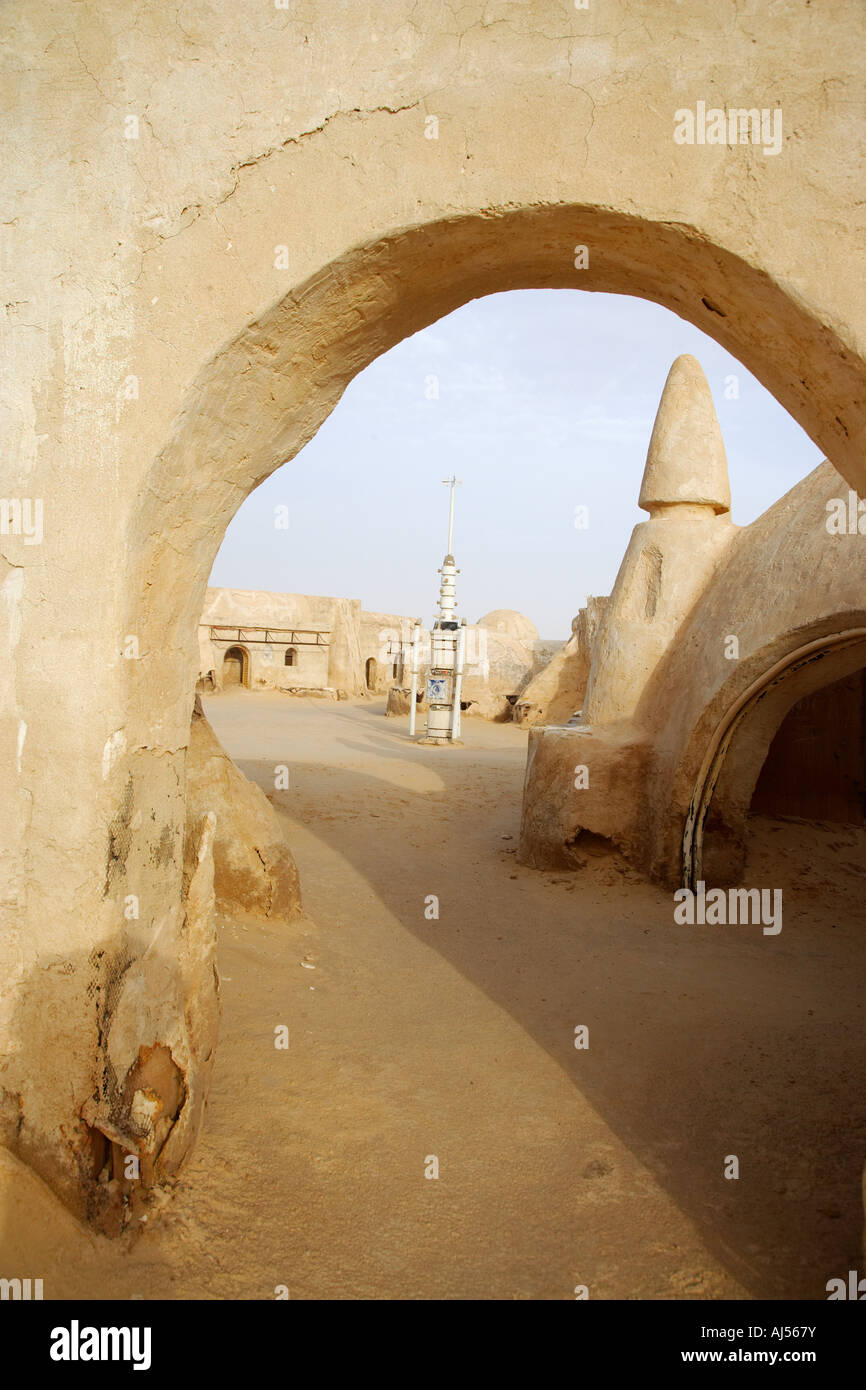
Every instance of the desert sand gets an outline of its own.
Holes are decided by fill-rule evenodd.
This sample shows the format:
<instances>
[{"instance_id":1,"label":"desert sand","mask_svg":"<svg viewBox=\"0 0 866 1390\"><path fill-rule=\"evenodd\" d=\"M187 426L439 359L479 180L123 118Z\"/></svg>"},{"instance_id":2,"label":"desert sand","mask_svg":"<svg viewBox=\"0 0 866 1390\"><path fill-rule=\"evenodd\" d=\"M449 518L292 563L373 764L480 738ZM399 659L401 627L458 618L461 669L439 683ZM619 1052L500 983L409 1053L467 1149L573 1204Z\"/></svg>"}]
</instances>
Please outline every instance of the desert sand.
<instances>
[{"instance_id":1,"label":"desert sand","mask_svg":"<svg viewBox=\"0 0 866 1390\"><path fill-rule=\"evenodd\" d=\"M231 756L267 793L282 819L300 870L305 913L290 923L219 919L222 1030L203 1135L177 1187L133 1237L110 1241L78 1225L32 1173L0 1149L0 1248L5 1266L44 1280L45 1298L274 1298L282 1285L292 1299L573 1299L579 1285L594 1299L826 1298L825 1281L858 1265L860 1165L866 1147L864 990L866 831L765 820L754 822L750 873L785 890L784 927L776 938L755 927L677 927L670 892L648 884L610 854L594 857L576 872L540 873L515 863L527 734L515 725L466 720L463 748L411 746L405 719L384 719L384 700L333 703L238 691L205 701L207 716ZM274 767L289 766L289 790L274 791ZM740 1178L724 1178L725 1159L738 1155ZM289 1049L273 1046L277 1026L289 1027ZM439 897L439 919L424 916L430 894ZM589 1048L573 1046L580 1025L589 1028ZM438 1180L424 1175L438 1158Z\"/></svg>"}]
</instances>

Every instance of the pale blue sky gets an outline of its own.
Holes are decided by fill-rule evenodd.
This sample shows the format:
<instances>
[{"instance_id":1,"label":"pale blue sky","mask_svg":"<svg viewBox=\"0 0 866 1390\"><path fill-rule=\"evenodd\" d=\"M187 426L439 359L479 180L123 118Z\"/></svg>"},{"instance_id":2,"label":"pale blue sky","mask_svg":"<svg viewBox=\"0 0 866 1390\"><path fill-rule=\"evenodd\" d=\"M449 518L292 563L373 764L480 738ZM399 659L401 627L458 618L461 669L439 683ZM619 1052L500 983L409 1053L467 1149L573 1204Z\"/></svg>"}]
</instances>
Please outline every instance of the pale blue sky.
<instances>
[{"instance_id":1,"label":"pale blue sky","mask_svg":"<svg viewBox=\"0 0 866 1390\"><path fill-rule=\"evenodd\" d=\"M438 574L447 539L447 490L440 481L454 470L464 483L457 491L454 551L459 566L458 613L473 621L494 608L516 608L531 618L545 638L565 637L587 594L609 594L632 527L647 516L637 508L638 490L654 416L669 367L677 355L689 351L701 362L711 387L727 448L735 522L746 525L821 461L821 452L770 394L714 341L664 308L640 299L570 290L528 290L497 294L470 303L383 354L350 384L338 406L304 450L257 489L234 517L214 565L212 585L360 598L367 609L431 618L438 598ZM289 530L275 529L273 509L289 506ZM576 507L588 507L589 528L575 529ZM726 399L726 377L738 377L739 398Z\"/></svg>"}]
</instances>

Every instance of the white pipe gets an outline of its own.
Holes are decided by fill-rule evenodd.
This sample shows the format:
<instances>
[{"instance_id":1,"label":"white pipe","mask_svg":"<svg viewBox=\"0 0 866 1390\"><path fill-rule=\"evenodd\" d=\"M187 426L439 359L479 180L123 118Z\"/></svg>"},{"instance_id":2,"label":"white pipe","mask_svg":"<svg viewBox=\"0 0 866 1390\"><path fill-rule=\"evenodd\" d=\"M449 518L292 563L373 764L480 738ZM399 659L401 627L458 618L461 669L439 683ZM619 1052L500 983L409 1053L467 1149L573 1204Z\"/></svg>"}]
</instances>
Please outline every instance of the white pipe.
<instances>
[{"instance_id":1,"label":"white pipe","mask_svg":"<svg viewBox=\"0 0 866 1390\"><path fill-rule=\"evenodd\" d=\"M417 696L420 623L416 620L413 629L411 647L411 684L409 738L415 738Z\"/></svg>"},{"instance_id":2,"label":"white pipe","mask_svg":"<svg viewBox=\"0 0 866 1390\"><path fill-rule=\"evenodd\" d=\"M466 637L466 627L465 620L458 630L457 637L455 668L454 701L452 713L452 728L451 733L452 741L461 737L461 699Z\"/></svg>"},{"instance_id":3,"label":"white pipe","mask_svg":"<svg viewBox=\"0 0 866 1390\"><path fill-rule=\"evenodd\" d=\"M456 486L460 484L460 480L456 480L456 475L452 475L451 478L442 480L444 484L450 486L449 522L448 543L448 555L451 555L453 551L453 533L454 513L455 491Z\"/></svg>"}]
</instances>

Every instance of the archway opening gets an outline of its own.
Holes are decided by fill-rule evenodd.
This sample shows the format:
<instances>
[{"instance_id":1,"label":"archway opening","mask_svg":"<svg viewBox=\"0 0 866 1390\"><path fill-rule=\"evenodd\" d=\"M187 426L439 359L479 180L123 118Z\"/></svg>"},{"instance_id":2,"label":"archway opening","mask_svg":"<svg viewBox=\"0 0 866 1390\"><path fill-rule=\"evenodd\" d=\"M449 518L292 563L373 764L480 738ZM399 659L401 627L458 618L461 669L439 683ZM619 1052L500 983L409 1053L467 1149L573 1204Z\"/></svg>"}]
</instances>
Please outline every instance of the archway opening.
<instances>
[{"instance_id":1,"label":"archway opening","mask_svg":"<svg viewBox=\"0 0 866 1390\"><path fill-rule=\"evenodd\" d=\"M188 396L166 448L155 461L128 531L130 566L128 630L140 634L148 654L146 686L179 710L195 684L191 658L178 665L176 650L190 653L210 570L228 523L248 494L311 439L355 376L385 350L472 299L506 290L556 287L639 296L664 306L706 332L755 374L854 484L862 480L861 365L825 323L766 273L688 228L585 206L557 206L460 217L402 230L353 249L292 290L247 327L203 369ZM146 746L153 704L135 687L128 704L134 713L129 742ZM577 271L574 253L576 226L594 250L589 267ZM173 538L182 532L190 539L180 556ZM177 647L164 638L177 633Z\"/></svg>"},{"instance_id":2,"label":"archway opening","mask_svg":"<svg viewBox=\"0 0 866 1390\"><path fill-rule=\"evenodd\" d=\"M764 818L862 827L866 776L864 674L866 663L866 628L840 625L836 633L797 645L754 680L722 718L710 742L694 790L683 834L683 883L693 888L698 881L727 885L741 880L748 866L750 831Z\"/></svg>"},{"instance_id":3,"label":"archway opening","mask_svg":"<svg viewBox=\"0 0 866 1390\"><path fill-rule=\"evenodd\" d=\"M351 379L385 348L475 296L506 288L574 286L569 249L574 243L573 217L548 219L544 210L525 216L485 219L487 226L464 224L403 234L349 255L251 326L204 374L153 479L152 496L159 499L157 526L144 520L135 534L157 537L154 550L142 556L144 573L171 616L191 634L197 621L211 559L239 500L311 439ZM806 340L818 360L835 352L824 329L819 336L801 323L804 313L782 290L678 228L648 228L639 218L631 227L593 213L600 251L585 287L643 294L704 326L757 370L785 404L836 445L840 432L825 413L803 355ZM474 929L463 934L440 920L438 892L428 893L422 922L409 926L434 953L450 953L462 979L474 977L503 1010L540 1035L543 1047L565 1063L572 1060L522 988L518 956L511 974L487 968L508 935L500 932L485 957L474 950L478 922L497 922L481 883L465 876ZM400 921L400 894L406 893L405 865L395 877L392 847L384 859L363 861L366 883L372 874L391 921ZM160 550L166 510L174 532L188 521L187 575L178 575L176 549ZM463 852L479 851L477 815L453 839ZM551 981L568 979L569 955L551 950L546 956ZM342 828L339 855L361 857L351 826ZM348 805L370 804L375 788L359 779ZM205 485L196 494L188 478L191 457L206 471ZM604 1109L616 1105L615 1088L600 1085L594 1098ZM632 1133L633 1118L617 1115L617 1122L639 1148L644 1139ZM354 923L363 894L356 892L342 914ZM323 821L321 843L329 850L338 832ZM766 323L774 322L772 363L768 366ZM183 672L173 667L178 703L182 703ZM145 630L167 614L149 611L141 625ZM490 799L496 816L508 813L505 800ZM514 826L505 821L499 839L514 839ZM533 924L544 920L547 903L538 902ZM463 807L477 805L477 797L466 787ZM563 942L567 935L567 901L562 905ZM434 779L417 795L432 798ZM405 813L396 809L394 821L405 827ZM221 458L218 473L206 460ZM267 772L273 787L274 758ZM381 780L393 780L393 766ZM680 1198L689 1207L693 1193Z\"/></svg>"},{"instance_id":4,"label":"archway opening","mask_svg":"<svg viewBox=\"0 0 866 1390\"><path fill-rule=\"evenodd\" d=\"M246 687L248 683L247 655L244 649L238 646L232 646L227 649L223 658L222 673L222 688L227 690L240 687Z\"/></svg>"},{"instance_id":5,"label":"archway opening","mask_svg":"<svg viewBox=\"0 0 866 1390\"><path fill-rule=\"evenodd\" d=\"M866 801L866 671L861 669L800 699L788 712L774 737L760 771L751 802L750 815L824 822L838 825L863 826Z\"/></svg>"},{"instance_id":6,"label":"archway opening","mask_svg":"<svg viewBox=\"0 0 866 1390\"><path fill-rule=\"evenodd\" d=\"M258 763L252 763L253 748L244 730L233 722L233 710L213 707L214 725L229 751L243 750L244 770L257 777L263 790L268 790L273 804L288 825L287 838L297 850L308 906L316 913L352 919L352 940L367 960L377 960L377 948L364 907L371 888L379 901L377 926L383 918L389 926L390 969L400 970L406 941L415 931L402 916L403 906L418 897L426 905L432 927L417 927L425 945L457 963L463 975L492 992L508 1013L528 1022L532 1017L532 1007L506 969L494 980L475 950L479 929L470 925L482 909L501 925L498 935L520 941L523 928L514 918L519 893L530 890L512 856L517 827L515 821L525 765L525 743L517 752L497 743L492 722L478 725L474 713L465 722L474 726L466 737L467 750L446 764L443 756L437 768L422 748L405 747L405 728L376 725L376 711L368 701L363 709L350 698L348 703L262 701L260 726L262 741ZM317 438L331 440L331 457L313 441L305 454L298 509L304 519L305 532L295 541L311 572L321 576L311 587L319 593L347 593L360 596L366 612L368 563L382 555L382 570L393 587L381 589L374 607L387 611L389 628L396 613L417 611L424 600L429 605L436 590L436 565L442 558L433 548L425 575L417 555L424 555L416 536L411 537L416 555L399 553L402 534L416 515L422 516L435 534L437 495L442 469L437 460L428 473L434 484L420 506L406 489L399 494L400 506L395 505L393 489L405 471L405 456L412 456L419 472L418 448L410 449L401 438L393 451L397 463L389 474L388 442L383 440L373 420L369 426L377 456L365 471L364 500L354 503L350 522L361 538L356 554L342 543L350 538L338 531L333 549L344 566L345 581L333 581L336 561L332 552L327 571L319 567L332 522L325 508L318 515L313 511L310 481L317 473L328 480L323 488L331 498L349 491L352 478L339 472L342 462L351 456L354 466L365 469L357 442L364 439L364 421L349 410L350 427L340 433L341 406ZM606 427L624 437L622 454L630 453L633 501L628 515L626 480L617 490L617 516L608 499L590 497L590 516L604 518L606 530L617 534L618 553L612 555L608 587L614 576L633 521L641 519L634 506L657 397L648 397L644 418L637 424L629 422L629 403L621 400L619 414L594 400L595 414L586 431L594 427L592 449L597 460L605 444L599 437ZM530 496L523 489L517 508L509 480L522 478L526 460L508 457L495 435L488 452L496 461L496 470L483 476L482 508L494 514L494 521L483 538L498 534L503 555L508 555L501 567L502 582L525 582L526 562L513 563L513 556L521 554L518 538L509 534L507 508L499 507L500 497L509 498L525 537L533 519L532 510L539 489ZM580 847L588 866L582 889L585 912L598 915L599 931L611 926L603 916L618 891L615 881L605 884L606 907L600 910L592 877L618 874L611 841L586 833ZM562 877L558 882L543 880L533 887L541 896L533 901L538 925L534 947L551 964L547 926L558 921L568 940L567 903L568 880ZM384 625L372 624L382 660L360 648L364 663L358 663L365 690L370 691L378 669L383 672L383 684L403 683L400 642L380 641ZM448 910L460 924L453 931L445 920L425 846L447 845L450 880L459 888L460 905ZM290 474L288 470L261 487L261 504L251 498L251 534L256 565L263 555L262 537L269 507L283 501ZM553 459L559 450L568 455L573 476L575 452L567 433L558 436L550 429L536 457L535 468L541 473L540 453L547 453L544 472L552 491ZM488 632L500 635L505 648L513 651L515 613L504 611L499 595L485 595L490 608L500 610ZM712 995L711 985L703 979L697 987L704 992L705 1013L721 1036L731 1024L728 1007ZM585 539L572 521L581 493L561 492L557 504L548 514L555 535L555 513L566 519L573 543ZM274 763L265 756L270 747L292 762L291 787L275 795L271 790ZM416 366L418 415L426 408L422 425L432 434L438 406L434 394L425 398L426 373ZM273 574L288 577L292 590L305 588L300 566L294 570L275 537ZM455 547L465 576L472 574L473 562L468 558L465 522L461 530L459 513ZM219 582L238 585L238 594L250 586L250 571L238 568L232 573L223 565ZM384 473L393 494L370 498L368 516L361 511L378 480L371 468L374 461L378 475ZM404 583L418 568L429 589L405 599ZM726 374L717 366L710 372L723 412ZM474 477L461 465L457 468L465 478L460 504L468 508L473 503L469 489ZM550 974L569 979L568 950L553 963ZM438 409L451 385L440 364ZM483 381L489 395L497 396L495 371L490 367ZM516 706L516 684L506 685L504 699L510 710ZM499 557L488 543L485 562L488 575ZM314 593L292 601L313 607L324 601ZM603 1109L609 1110L610 1096L602 1085L596 1097ZM646 911L650 919L658 904L647 887ZM569 718L580 703L577 693L565 707ZM500 727L504 736L518 735L513 722ZM267 743L270 720L280 735ZM453 1005L444 996L439 1005L445 1014ZM541 547L536 538L527 548L536 555ZM447 331L446 323L437 324L440 342ZM342 406L351 407L355 392L350 391ZM614 953L626 943L611 940L610 947ZM476 727L485 741L474 748ZM345 446L350 438L357 443L354 455ZM548 546L547 565L552 566L553 542ZM641 608L639 617L651 620L654 614ZM361 831L356 807L364 806ZM613 977L619 979L620 965L612 964ZM736 408L743 409L742 401L730 407L734 421ZM697 958L693 967L696 977L702 972ZM552 901L558 889L562 891L562 902ZM618 307L625 313L628 304L620 300ZM505 601L517 602L516 596L508 593ZM254 587L266 587L267 580L259 580ZM564 621L570 625L572 611L568 610ZM749 974L739 961L743 980ZM508 381L504 379L502 395L507 393ZM476 435L482 434L482 426L476 422ZM550 418L550 398L544 403ZM647 579L658 578L654 568ZM397 712L405 718L406 712L402 706ZM444 534L433 543L441 545ZM328 474L333 468L335 481Z\"/></svg>"}]
</instances>

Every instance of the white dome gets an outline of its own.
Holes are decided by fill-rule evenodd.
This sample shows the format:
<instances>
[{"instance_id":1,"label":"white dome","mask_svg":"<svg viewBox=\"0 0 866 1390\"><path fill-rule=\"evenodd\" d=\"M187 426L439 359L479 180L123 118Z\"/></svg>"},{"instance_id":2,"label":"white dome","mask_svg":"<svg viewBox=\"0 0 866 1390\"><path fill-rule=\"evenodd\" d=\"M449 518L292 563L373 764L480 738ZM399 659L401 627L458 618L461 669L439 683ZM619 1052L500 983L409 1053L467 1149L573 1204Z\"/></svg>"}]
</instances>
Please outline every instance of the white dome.
<instances>
[{"instance_id":1,"label":"white dome","mask_svg":"<svg viewBox=\"0 0 866 1390\"><path fill-rule=\"evenodd\" d=\"M514 610L502 609L492 611L480 619L477 625L487 629L516 639L525 643L533 643L539 640L539 633L534 624L524 615Z\"/></svg>"}]
</instances>

